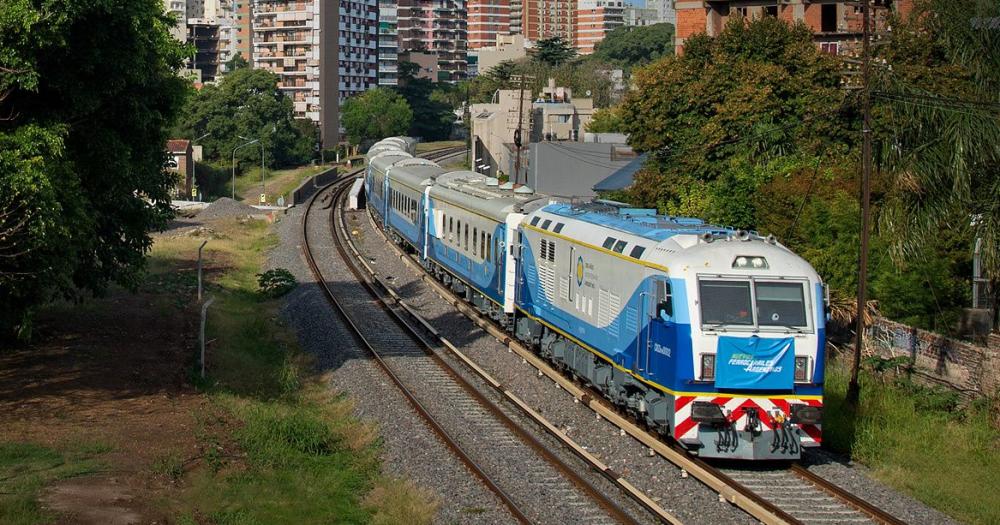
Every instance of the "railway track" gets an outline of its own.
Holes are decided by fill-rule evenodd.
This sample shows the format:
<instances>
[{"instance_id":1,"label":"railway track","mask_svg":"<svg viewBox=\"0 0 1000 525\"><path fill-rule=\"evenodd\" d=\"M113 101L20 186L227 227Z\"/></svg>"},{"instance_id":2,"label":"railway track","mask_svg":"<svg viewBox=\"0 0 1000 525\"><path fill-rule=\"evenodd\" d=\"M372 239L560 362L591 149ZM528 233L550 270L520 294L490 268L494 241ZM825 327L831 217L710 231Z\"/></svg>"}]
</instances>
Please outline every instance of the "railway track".
<instances>
[{"instance_id":1,"label":"railway track","mask_svg":"<svg viewBox=\"0 0 1000 525\"><path fill-rule=\"evenodd\" d=\"M465 302L426 272L420 264L389 240L384 239L397 256L440 296L477 325L502 343L580 402L681 470L684 475L690 474L719 494L719 498L739 507L763 523L788 524L872 523L897 525L905 523L797 464L765 468L720 468L689 454L675 445L666 443L601 398L597 393L565 376L509 335L498 325ZM369 215L374 230L383 233Z\"/></svg>"},{"instance_id":2,"label":"railway track","mask_svg":"<svg viewBox=\"0 0 1000 525\"><path fill-rule=\"evenodd\" d=\"M431 339L408 320L408 312L397 302L386 296L381 284L354 252L339 208L353 176L346 176L317 194L308 202L302 223L303 251L308 264L327 299L345 321L359 343L408 401L415 411L474 475L499 498L516 520L522 523L556 522L615 523L639 523L636 519L599 491L524 428L509 417L497 404L462 377L460 373L439 356ZM352 283L340 283L336 294L324 277L310 243L310 215L320 215L329 207L334 243L339 256L356 280ZM330 196L330 205L321 209L316 204L325 201L320 195ZM438 152L437 158L447 157L453 151ZM556 509L560 512L557 517L547 513ZM514 466L504 461L517 461Z\"/></svg>"}]
</instances>

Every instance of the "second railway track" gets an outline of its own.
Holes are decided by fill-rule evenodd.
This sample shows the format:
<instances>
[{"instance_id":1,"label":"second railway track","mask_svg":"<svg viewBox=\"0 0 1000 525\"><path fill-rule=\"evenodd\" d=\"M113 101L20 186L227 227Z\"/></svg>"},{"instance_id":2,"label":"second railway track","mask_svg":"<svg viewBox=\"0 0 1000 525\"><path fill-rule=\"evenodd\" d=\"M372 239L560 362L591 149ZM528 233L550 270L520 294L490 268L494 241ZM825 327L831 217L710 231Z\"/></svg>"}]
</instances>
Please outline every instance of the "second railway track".
<instances>
[{"instance_id":1,"label":"second railway track","mask_svg":"<svg viewBox=\"0 0 1000 525\"><path fill-rule=\"evenodd\" d=\"M434 353L432 341L405 321L406 312L392 302L384 300L375 280L361 268L344 237L351 233L336 223L337 205L352 178L346 178L317 194L308 204L302 223L303 250L310 268L331 304L337 309L358 340L428 425L462 461L504 504L515 519L524 523L639 523L637 519L606 496L472 385ZM327 208L339 257L355 277L354 282L339 281L336 294L321 269L311 248L310 219L319 220ZM323 198L325 194L331 204L325 208L316 206Z\"/></svg>"}]
</instances>

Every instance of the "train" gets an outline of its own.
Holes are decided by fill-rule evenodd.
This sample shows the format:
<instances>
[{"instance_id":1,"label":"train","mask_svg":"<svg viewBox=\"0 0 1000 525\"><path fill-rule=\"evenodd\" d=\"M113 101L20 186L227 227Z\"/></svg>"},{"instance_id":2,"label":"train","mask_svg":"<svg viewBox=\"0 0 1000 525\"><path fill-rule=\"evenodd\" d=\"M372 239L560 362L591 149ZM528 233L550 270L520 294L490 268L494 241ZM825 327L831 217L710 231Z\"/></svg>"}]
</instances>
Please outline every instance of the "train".
<instances>
[{"instance_id":1,"label":"train","mask_svg":"<svg viewBox=\"0 0 1000 525\"><path fill-rule=\"evenodd\" d=\"M389 239L415 253L425 270L563 372L584 383L651 430L700 457L746 460L796 460L804 448L820 446L822 439L825 328L829 301L827 287L810 264L769 235L710 224L696 218L674 217L612 201L569 202L539 194L530 188L471 171L449 169L414 155L412 141L393 137L374 144L365 157L364 190L368 211Z\"/></svg>"}]
</instances>

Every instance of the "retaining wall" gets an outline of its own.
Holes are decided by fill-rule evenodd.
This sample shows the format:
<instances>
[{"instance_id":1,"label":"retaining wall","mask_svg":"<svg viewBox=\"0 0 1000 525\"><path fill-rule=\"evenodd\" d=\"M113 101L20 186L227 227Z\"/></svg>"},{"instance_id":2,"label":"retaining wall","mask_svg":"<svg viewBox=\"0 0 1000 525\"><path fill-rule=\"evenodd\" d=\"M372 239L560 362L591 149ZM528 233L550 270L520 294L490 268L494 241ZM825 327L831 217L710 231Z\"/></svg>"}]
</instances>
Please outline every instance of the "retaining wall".
<instances>
[{"instance_id":1,"label":"retaining wall","mask_svg":"<svg viewBox=\"0 0 1000 525\"><path fill-rule=\"evenodd\" d=\"M909 356L913 365L914 379L924 383L947 387L957 391L966 399L1000 394L1000 334L994 333L989 335L985 346L957 340L878 317L870 330L870 340L879 354L884 357Z\"/></svg>"},{"instance_id":2,"label":"retaining wall","mask_svg":"<svg viewBox=\"0 0 1000 525\"><path fill-rule=\"evenodd\" d=\"M308 179L292 192L292 205L298 205L305 202L320 188L334 181L338 176L338 171L336 167L332 167Z\"/></svg>"}]
</instances>

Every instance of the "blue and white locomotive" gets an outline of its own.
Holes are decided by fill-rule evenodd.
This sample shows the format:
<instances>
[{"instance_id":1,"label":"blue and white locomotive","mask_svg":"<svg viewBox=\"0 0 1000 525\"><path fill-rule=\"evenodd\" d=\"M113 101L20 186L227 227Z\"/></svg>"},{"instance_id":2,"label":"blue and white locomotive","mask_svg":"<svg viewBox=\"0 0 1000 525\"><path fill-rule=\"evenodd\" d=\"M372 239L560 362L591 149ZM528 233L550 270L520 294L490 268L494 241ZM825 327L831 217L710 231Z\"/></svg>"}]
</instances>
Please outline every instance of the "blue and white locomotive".
<instances>
[{"instance_id":1,"label":"blue and white locomotive","mask_svg":"<svg viewBox=\"0 0 1000 525\"><path fill-rule=\"evenodd\" d=\"M826 299L823 282L809 264L772 238L707 224L697 219L669 217L615 203L566 203L469 171L449 171L399 148L396 138L372 146L366 178L369 210L392 239L417 253L426 269L556 365L584 381L655 430L703 457L750 459L795 459L804 446L819 446L821 439L824 331Z\"/></svg>"}]
</instances>

